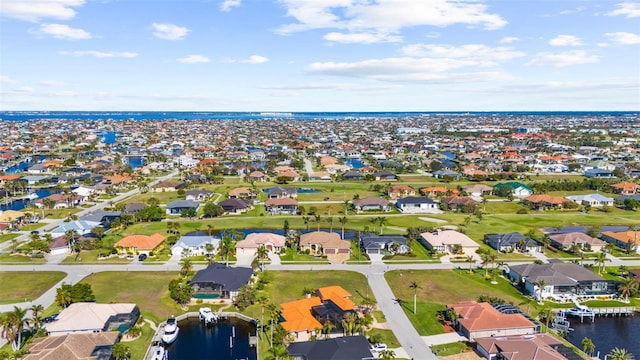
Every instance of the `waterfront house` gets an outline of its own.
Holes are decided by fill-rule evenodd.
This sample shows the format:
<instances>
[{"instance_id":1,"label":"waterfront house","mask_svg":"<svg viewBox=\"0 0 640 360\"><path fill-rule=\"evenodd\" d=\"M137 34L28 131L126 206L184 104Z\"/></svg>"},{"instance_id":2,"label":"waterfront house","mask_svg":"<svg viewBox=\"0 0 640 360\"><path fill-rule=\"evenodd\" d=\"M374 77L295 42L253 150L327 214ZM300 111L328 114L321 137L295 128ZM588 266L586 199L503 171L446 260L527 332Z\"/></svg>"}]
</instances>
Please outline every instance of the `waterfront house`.
<instances>
[{"instance_id":1,"label":"waterfront house","mask_svg":"<svg viewBox=\"0 0 640 360\"><path fill-rule=\"evenodd\" d=\"M128 303L123 303L103 304L88 302L82 302L78 303L74 303L63 309L59 314L56 321L44 324L44 326L49 336L60 336L72 333L91 333L112 331L122 329L128 329L135 325L140 315L140 311L136 304Z\"/></svg>"},{"instance_id":2,"label":"waterfront house","mask_svg":"<svg viewBox=\"0 0 640 360\"><path fill-rule=\"evenodd\" d=\"M351 243L348 241L340 239L340 235L337 233L321 231L314 231L316 232L305 233L300 236L300 247L301 251L307 251L313 255L324 255L333 263L343 263L349 259L350 253Z\"/></svg>"},{"instance_id":3,"label":"waterfront house","mask_svg":"<svg viewBox=\"0 0 640 360\"><path fill-rule=\"evenodd\" d=\"M236 188L229 190L228 194L228 198L231 199L253 199L257 196L251 188L244 187L240 187L242 188Z\"/></svg>"},{"instance_id":4,"label":"waterfront house","mask_svg":"<svg viewBox=\"0 0 640 360\"><path fill-rule=\"evenodd\" d=\"M166 215L180 215L184 210L188 210L192 209L197 211L200 205L200 203L196 201L190 200L176 200L178 201L173 201L166 205Z\"/></svg>"},{"instance_id":5,"label":"waterfront house","mask_svg":"<svg viewBox=\"0 0 640 360\"><path fill-rule=\"evenodd\" d=\"M359 360L376 358L370 349L370 345L366 337L362 335L356 336L340 337L308 341L294 342L289 345L287 349L290 358L294 360L312 360L343 359L350 359Z\"/></svg>"},{"instance_id":6,"label":"waterfront house","mask_svg":"<svg viewBox=\"0 0 640 360\"><path fill-rule=\"evenodd\" d=\"M285 188L277 186L269 189L264 190L268 193L268 198L270 199L287 198L293 198L293 199L297 198L298 194L298 192L296 188Z\"/></svg>"},{"instance_id":7,"label":"waterfront house","mask_svg":"<svg viewBox=\"0 0 640 360\"><path fill-rule=\"evenodd\" d=\"M265 207L266 211L270 214L298 214L298 201L292 198L284 197L282 198L269 198L265 203Z\"/></svg>"},{"instance_id":8,"label":"waterfront house","mask_svg":"<svg viewBox=\"0 0 640 360\"><path fill-rule=\"evenodd\" d=\"M640 241L640 236L639 231L631 231L620 231L616 232L612 231L606 231L602 232L601 237L605 242L611 243L620 248L626 250L628 249L634 252L640 253L638 245Z\"/></svg>"},{"instance_id":9,"label":"waterfront house","mask_svg":"<svg viewBox=\"0 0 640 360\"><path fill-rule=\"evenodd\" d=\"M232 267L218 263L214 263L199 271L196 274L189 283L194 289L194 298L207 299L214 299L216 298L229 300L233 300L242 286L247 285L253 273L253 269L246 267Z\"/></svg>"},{"instance_id":10,"label":"waterfront house","mask_svg":"<svg viewBox=\"0 0 640 360\"><path fill-rule=\"evenodd\" d=\"M567 347L559 340L547 333L534 334L503 336L504 335L478 338L475 338L477 352L488 360L495 360L499 359L508 360L567 360L563 353L569 352L570 355L574 351ZM569 358L573 359L574 355ZM575 358L578 358L576 354Z\"/></svg>"},{"instance_id":11,"label":"waterfront house","mask_svg":"<svg viewBox=\"0 0 640 360\"><path fill-rule=\"evenodd\" d=\"M252 233L247 235L244 239L236 243L236 248L239 254L243 254L247 253L252 254L260 247L265 247L270 252L277 254L279 254L285 246L286 242L286 237L272 233Z\"/></svg>"},{"instance_id":12,"label":"waterfront house","mask_svg":"<svg viewBox=\"0 0 640 360\"><path fill-rule=\"evenodd\" d=\"M250 200L247 200L239 198L229 198L217 204L224 209L225 214L240 214L246 212L252 208Z\"/></svg>"},{"instance_id":13,"label":"waterfront house","mask_svg":"<svg viewBox=\"0 0 640 360\"><path fill-rule=\"evenodd\" d=\"M412 214L419 213L424 213L437 214L442 212L439 208L437 203L433 200L429 198L421 197L405 197L397 200L395 206L403 213L408 213Z\"/></svg>"},{"instance_id":14,"label":"waterfront house","mask_svg":"<svg viewBox=\"0 0 640 360\"><path fill-rule=\"evenodd\" d=\"M74 333L58 336L39 337L34 339L28 346L28 353L24 356L20 358L23 360L54 360L58 359L71 360L108 360L112 358L112 348L120 339L120 332L116 331L108 331L110 332L88 333Z\"/></svg>"},{"instance_id":15,"label":"waterfront house","mask_svg":"<svg viewBox=\"0 0 640 360\"><path fill-rule=\"evenodd\" d=\"M352 201L352 205L356 211L383 211L385 212L390 210L389 202L387 199L379 197L368 197Z\"/></svg>"},{"instance_id":16,"label":"waterfront house","mask_svg":"<svg viewBox=\"0 0 640 360\"><path fill-rule=\"evenodd\" d=\"M585 297L594 297L616 294L616 282L603 279L602 277L578 264L555 261L550 261L549 263L543 264L531 264L515 265L509 266L509 276L510 280L520 285L525 294L532 296L538 299L544 299L550 297L557 300L568 299L574 296ZM537 285L540 280L544 281L545 286L541 290Z\"/></svg>"},{"instance_id":17,"label":"waterfront house","mask_svg":"<svg viewBox=\"0 0 640 360\"><path fill-rule=\"evenodd\" d=\"M478 338L482 338L486 337L531 334L536 333L537 325L520 313L512 313L504 314L496 309L490 303L482 302L469 301L447 306L447 312L453 310L457 316L453 323L465 337L466 336L471 342Z\"/></svg>"},{"instance_id":18,"label":"waterfront house","mask_svg":"<svg viewBox=\"0 0 640 360\"><path fill-rule=\"evenodd\" d=\"M457 254L469 256L474 256L480 245L466 235L456 231L450 230L437 230L435 231L422 233L419 239L423 245L424 245L429 249L442 253Z\"/></svg>"},{"instance_id":19,"label":"waterfront house","mask_svg":"<svg viewBox=\"0 0 640 360\"><path fill-rule=\"evenodd\" d=\"M395 254L404 254L410 252L411 250L407 243L406 238L401 235L387 235L365 234L360 234L360 246L366 254L380 254L384 252Z\"/></svg>"},{"instance_id":20,"label":"waterfront house","mask_svg":"<svg viewBox=\"0 0 640 360\"><path fill-rule=\"evenodd\" d=\"M521 252L541 252L541 245L534 240L518 232L511 232L513 233L497 234L484 234L484 242L496 250L502 252L511 252L517 250Z\"/></svg>"},{"instance_id":21,"label":"waterfront house","mask_svg":"<svg viewBox=\"0 0 640 360\"><path fill-rule=\"evenodd\" d=\"M217 251L220 240L219 238L212 236L206 236L199 235L195 236L181 236L171 248L172 255L200 256L207 254L207 245L209 244L214 247L212 249L212 254Z\"/></svg>"},{"instance_id":22,"label":"waterfront house","mask_svg":"<svg viewBox=\"0 0 640 360\"><path fill-rule=\"evenodd\" d=\"M580 251L584 251L599 252L603 251L607 243L604 241L590 236L582 232L570 232L566 233L562 233L550 235L548 236L551 245L559 249L565 250L570 250L576 245Z\"/></svg>"},{"instance_id":23,"label":"waterfront house","mask_svg":"<svg viewBox=\"0 0 640 360\"><path fill-rule=\"evenodd\" d=\"M147 235L130 235L120 240L113 245L118 251L120 253L127 253L136 254L145 253L147 254L159 248L165 239L163 235L157 233L149 236Z\"/></svg>"}]
</instances>

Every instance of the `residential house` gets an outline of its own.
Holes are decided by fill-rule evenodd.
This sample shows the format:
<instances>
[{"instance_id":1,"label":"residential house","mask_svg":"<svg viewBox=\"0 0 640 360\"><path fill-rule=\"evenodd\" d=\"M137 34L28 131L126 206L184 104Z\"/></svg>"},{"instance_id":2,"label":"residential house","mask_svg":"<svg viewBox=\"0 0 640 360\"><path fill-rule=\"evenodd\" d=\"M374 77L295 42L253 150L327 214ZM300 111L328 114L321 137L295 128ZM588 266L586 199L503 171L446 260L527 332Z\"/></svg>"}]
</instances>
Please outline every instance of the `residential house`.
<instances>
[{"instance_id":1,"label":"residential house","mask_svg":"<svg viewBox=\"0 0 640 360\"><path fill-rule=\"evenodd\" d=\"M521 198L525 198L533 194L533 190L528 186L517 181L508 182L502 183L497 184L493 187L494 193L499 189L503 187L507 187L511 189L511 193L514 197Z\"/></svg>"},{"instance_id":2,"label":"residential house","mask_svg":"<svg viewBox=\"0 0 640 360\"><path fill-rule=\"evenodd\" d=\"M130 235L125 237L114 244L114 247L121 253L128 253L137 254L144 253L148 254L153 251L160 247L160 245L164 242L165 238L163 235L157 233L149 236L147 235Z\"/></svg>"},{"instance_id":3,"label":"residential house","mask_svg":"<svg viewBox=\"0 0 640 360\"><path fill-rule=\"evenodd\" d=\"M50 168L42 163L38 163L31 166L27 169L27 173L32 174L43 174L48 173L50 172Z\"/></svg>"},{"instance_id":4,"label":"residential house","mask_svg":"<svg viewBox=\"0 0 640 360\"><path fill-rule=\"evenodd\" d=\"M445 187L439 186L432 186L430 187L419 188L419 192L424 196L434 197L445 196L458 196L460 193L458 189L452 188L450 189Z\"/></svg>"},{"instance_id":5,"label":"residential house","mask_svg":"<svg viewBox=\"0 0 640 360\"><path fill-rule=\"evenodd\" d=\"M71 251L68 240L67 240L65 236L63 235L64 236L59 236L54 238L52 242L48 244L48 246L50 250L50 255L66 255L70 253Z\"/></svg>"},{"instance_id":6,"label":"residential house","mask_svg":"<svg viewBox=\"0 0 640 360\"><path fill-rule=\"evenodd\" d=\"M389 172L383 171L373 172L373 176L376 181L397 181L399 177L395 174Z\"/></svg>"},{"instance_id":7,"label":"residential house","mask_svg":"<svg viewBox=\"0 0 640 360\"><path fill-rule=\"evenodd\" d=\"M397 199L416 195L416 191L412 187L405 185L390 185L385 190L386 195L391 199Z\"/></svg>"},{"instance_id":8,"label":"residential house","mask_svg":"<svg viewBox=\"0 0 640 360\"><path fill-rule=\"evenodd\" d=\"M366 337L362 335L357 336L341 337L325 339L319 339L312 341L294 342L289 345L287 349L290 358L294 360L315 360L338 359L363 360L375 359L370 349L370 345Z\"/></svg>"},{"instance_id":9,"label":"residential house","mask_svg":"<svg viewBox=\"0 0 640 360\"><path fill-rule=\"evenodd\" d=\"M614 178L615 174L611 171L605 169L595 168L593 169L589 169L584 172L584 176L590 178Z\"/></svg>"},{"instance_id":10,"label":"residential house","mask_svg":"<svg viewBox=\"0 0 640 360\"><path fill-rule=\"evenodd\" d=\"M54 228L50 233L54 238L65 235L68 231L75 232L75 235L81 236L90 234L94 228L101 226L100 222L95 221L75 220L76 221L65 222L61 223L58 227Z\"/></svg>"},{"instance_id":11,"label":"residential house","mask_svg":"<svg viewBox=\"0 0 640 360\"><path fill-rule=\"evenodd\" d=\"M349 259L350 253L351 243L345 240L341 240L338 233L319 231L307 233L300 235L300 247L301 251L308 251L314 255L326 255L331 263L342 263Z\"/></svg>"},{"instance_id":12,"label":"residential house","mask_svg":"<svg viewBox=\"0 0 640 360\"><path fill-rule=\"evenodd\" d=\"M140 311L136 304L128 303L122 303L104 304L88 302L82 302L78 303L74 303L63 309L59 314L56 321L44 324L44 327L50 336L61 336L73 333L90 333L114 331L123 328L129 328L135 325L140 315Z\"/></svg>"},{"instance_id":13,"label":"residential house","mask_svg":"<svg viewBox=\"0 0 640 360\"><path fill-rule=\"evenodd\" d=\"M471 342L478 338L532 334L536 334L537 325L520 313L511 313L505 314L501 312L488 303L484 302L479 303L474 301L469 301L447 306L448 311L454 310L457 317L454 322L463 335L467 337Z\"/></svg>"},{"instance_id":14,"label":"residential house","mask_svg":"<svg viewBox=\"0 0 640 360\"><path fill-rule=\"evenodd\" d=\"M247 177L247 181L252 182L265 182L268 180L268 176L262 172L260 171L252 171Z\"/></svg>"},{"instance_id":15,"label":"residential house","mask_svg":"<svg viewBox=\"0 0 640 360\"><path fill-rule=\"evenodd\" d=\"M628 250L635 252L640 253L638 245L640 242L640 236L639 231L628 230L630 231L619 231L621 232L606 231L602 232L601 237L605 242L611 243L618 247L622 249Z\"/></svg>"},{"instance_id":16,"label":"residential house","mask_svg":"<svg viewBox=\"0 0 640 360\"><path fill-rule=\"evenodd\" d=\"M189 283L194 289L194 293L193 297L199 299L217 299L233 300L241 287L248 284L253 274L253 269L246 267L232 267L218 263L214 263L199 271L196 274Z\"/></svg>"},{"instance_id":17,"label":"residential house","mask_svg":"<svg viewBox=\"0 0 640 360\"><path fill-rule=\"evenodd\" d=\"M124 213L133 214L138 212L145 208L147 205L143 203L128 203L130 204L126 204L123 210Z\"/></svg>"},{"instance_id":18,"label":"residential house","mask_svg":"<svg viewBox=\"0 0 640 360\"><path fill-rule=\"evenodd\" d=\"M557 300L569 299L575 296L593 298L597 296L611 295L616 293L616 282L606 280L592 271L574 263L566 263L559 261L550 261L549 263L543 264L531 264L515 265L509 266L509 277L511 281L521 284L522 288L526 294L536 297L538 299L551 297ZM538 285L540 280L544 281L544 286L541 290Z\"/></svg>"},{"instance_id":19,"label":"residential house","mask_svg":"<svg viewBox=\"0 0 640 360\"><path fill-rule=\"evenodd\" d=\"M462 190L471 196L476 197L480 197L485 195L486 194L490 194L493 190L493 188L489 186L482 184L473 184L475 185L464 186L463 185Z\"/></svg>"},{"instance_id":20,"label":"residential house","mask_svg":"<svg viewBox=\"0 0 640 360\"><path fill-rule=\"evenodd\" d=\"M443 253L457 254L469 256L474 256L480 247L480 245L464 234L453 230L437 230L433 232L426 232L421 234L420 240L428 249Z\"/></svg>"},{"instance_id":21,"label":"residential house","mask_svg":"<svg viewBox=\"0 0 640 360\"><path fill-rule=\"evenodd\" d=\"M439 170L435 171L432 173L433 177L441 179L446 178L444 179L449 178L453 179L457 181L458 180L462 177L462 174L458 172L454 171L450 169L442 169L444 170Z\"/></svg>"},{"instance_id":22,"label":"residential house","mask_svg":"<svg viewBox=\"0 0 640 360\"><path fill-rule=\"evenodd\" d=\"M186 184L183 182L167 180L168 181L162 181L156 184L151 186L151 191L154 192L164 192L177 191L177 190L186 188Z\"/></svg>"},{"instance_id":23,"label":"residential house","mask_svg":"<svg viewBox=\"0 0 640 360\"><path fill-rule=\"evenodd\" d=\"M309 181L330 181L332 180L331 175L327 172L317 172L310 175L309 176Z\"/></svg>"},{"instance_id":24,"label":"residential house","mask_svg":"<svg viewBox=\"0 0 640 360\"><path fill-rule=\"evenodd\" d=\"M194 190L190 190L186 191L186 195L185 200L199 201L200 202L208 200L212 195L214 191L206 190L196 189Z\"/></svg>"},{"instance_id":25,"label":"residential house","mask_svg":"<svg viewBox=\"0 0 640 360\"><path fill-rule=\"evenodd\" d=\"M121 217L122 213L119 211L110 211L98 210L93 212L86 214L79 218L79 221L97 222L106 229L110 228L112 222L116 219Z\"/></svg>"},{"instance_id":26,"label":"residential house","mask_svg":"<svg viewBox=\"0 0 640 360\"><path fill-rule=\"evenodd\" d=\"M285 178L289 181L299 181L301 180L301 176L297 171L293 170L287 170L289 171L278 172L277 177L281 178Z\"/></svg>"},{"instance_id":27,"label":"residential house","mask_svg":"<svg viewBox=\"0 0 640 360\"><path fill-rule=\"evenodd\" d=\"M292 198L283 197L285 198L269 198L265 203L265 207L266 211L270 214L297 214L299 210L298 207L298 201Z\"/></svg>"},{"instance_id":28,"label":"residential house","mask_svg":"<svg viewBox=\"0 0 640 360\"><path fill-rule=\"evenodd\" d=\"M205 236L200 235L196 236L181 236L171 248L172 255L198 256L207 255L207 245L212 245L212 254L217 251L220 240L219 238L212 236Z\"/></svg>"},{"instance_id":29,"label":"residential house","mask_svg":"<svg viewBox=\"0 0 640 360\"><path fill-rule=\"evenodd\" d=\"M41 182L47 181L47 180L51 178L49 176L37 175L27 175L29 176L24 176L20 178L21 181L25 181L30 186L36 185Z\"/></svg>"},{"instance_id":30,"label":"residential house","mask_svg":"<svg viewBox=\"0 0 640 360\"><path fill-rule=\"evenodd\" d=\"M391 210L388 200L384 198L378 197L368 197L352 201L352 205L357 212L362 211L383 211L385 212Z\"/></svg>"},{"instance_id":31,"label":"residential house","mask_svg":"<svg viewBox=\"0 0 640 360\"><path fill-rule=\"evenodd\" d=\"M359 171L348 171L344 173L341 176L344 181L348 181L365 180L366 178L365 174Z\"/></svg>"},{"instance_id":32,"label":"residential house","mask_svg":"<svg viewBox=\"0 0 640 360\"><path fill-rule=\"evenodd\" d=\"M559 340L547 333L534 334L505 336L497 336L478 338L475 339L477 352L488 360L496 360L500 359L509 360L565 360L569 359L563 354L570 354L574 352L567 347ZM573 359L574 355L569 357Z\"/></svg>"},{"instance_id":33,"label":"residential house","mask_svg":"<svg viewBox=\"0 0 640 360\"><path fill-rule=\"evenodd\" d=\"M597 193L595 194L581 195L567 196L566 198L579 204L584 205L588 205L594 207L613 206L614 202L614 198L607 197Z\"/></svg>"},{"instance_id":34,"label":"residential house","mask_svg":"<svg viewBox=\"0 0 640 360\"><path fill-rule=\"evenodd\" d=\"M58 336L39 337L34 339L28 346L28 354L20 358L23 360L54 360L58 359L73 360L112 360L112 348L119 340L121 334L117 331L109 331L111 332L87 333L71 333L66 335Z\"/></svg>"},{"instance_id":35,"label":"residential house","mask_svg":"<svg viewBox=\"0 0 640 360\"><path fill-rule=\"evenodd\" d=\"M229 190L228 194L228 198L231 199L253 199L257 196L251 188L244 187L240 187L242 188L236 188Z\"/></svg>"},{"instance_id":36,"label":"residential house","mask_svg":"<svg viewBox=\"0 0 640 360\"><path fill-rule=\"evenodd\" d=\"M247 200L239 198L229 198L219 203L218 205L223 208L226 214L240 214L245 212L251 209L252 207L250 200Z\"/></svg>"},{"instance_id":37,"label":"residential house","mask_svg":"<svg viewBox=\"0 0 640 360\"><path fill-rule=\"evenodd\" d=\"M526 197L522 199L522 203L526 205L535 210L555 209L559 209L563 207L567 199L563 197L552 196L545 194L534 194Z\"/></svg>"},{"instance_id":38,"label":"residential house","mask_svg":"<svg viewBox=\"0 0 640 360\"><path fill-rule=\"evenodd\" d=\"M268 194L268 198L270 199L285 198L293 198L293 199L297 198L298 194L298 190L295 188L285 188L277 186L272 188L266 189L265 190Z\"/></svg>"},{"instance_id":39,"label":"residential house","mask_svg":"<svg viewBox=\"0 0 640 360\"><path fill-rule=\"evenodd\" d=\"M166 205L166 215L180 215L184 209L185 210L194 209L196 212L201 204L197 201L189 200L176 200L178 201L173 201Z\"/></svg>"},{"instance_id":40,"label":"residential house","mask_svg":"<svg viewBox=\"0 0 640 360\"><path fill-rule=\"evenodd\" d=\"M349 314L355 313L356 306L350 298L351 294L339 286L328 286L320 288L315 291L315 296L309 296L304 299L292 301L280 304L281 310L281 316L283 320L280 324L287 332L293 334L298 340L306 340L313 334L317 333L322 328L323 324L328 322L334 325L334 331L341 331L342 327L341 321Z\"/></svg>"},{"instance_id":41,"label":"residential house","mask_svg":"<svg viewBox=\"0 0 640 360\"><path fill-rule=\"evenodd\" d=\"M272 233L252 233L247 235L244 239L236 243L236 248L240 254L247 253L253 253L260 247L265 247L269 251L278 255L285 247L286 243L286 237L284 236Z\"/></svg>"},{"instance_id":42,"label":"residential house","mask_svg":"<svg viewBox=\"0 0 640 360\"><path fill-rule=\"evenodd\" d=\"M603 251L607 243L604 241L590 236L582 232L570 232L568 233L561 233L548 236L551 245L559 249L565 250L569 250L575 246L577 246L582 251L586 251L599 252Z\"/></svg>"},{"instance_id":43,"label":"residential house","mask_svg":"<svg viewBox=\"0 0 640 360\"><path fill-rule=\"evenodd\" d=\"M400 235L387 235L365 234L360 234L360 246L366 254L379 254L383 253L404 254L410 252L411 250L404 236Z\"/></svg>"},{"instance_id":44,"label":"residential house","mask_svg":"<svg viewBox=\"0 0 640 360\"><path fill-rule=\"evenodd\" d=\"M22 223L25 217L25 213L20 211L10 210L6 210L4 211L0 211L0 224L6 224L8 229L15 229L18 225Z\"/></svg>"},{"instance_id":45,"label":"residential house","mask_svg":"<svg viewBox=\"0 0 640 360\"><path fill-rule=\"evenodd\" d=\"M640 185L637 184L632 182L622 182L620 183L612 184L611 187L614 192L623 195L631 195L635 194L640 193Z\"/></svg>"},{"instance_id":46,"label":"residential house","mask_svg":"<svg viewBox=\"0 0 640 360\"><path fill-rule=\"evenodd\" d=\"M42 199L36 200L35 205L38 207L43 208L45 203L44 199L49 199L46 201L52 201L53 206L51 207L54 209L60 209L78 206L84 201L85 197L73 193L68 194L52 194Z\"/></svg>"},{"instance_id":47,"label":"residential house","mask_svg":"<svg viewBox=\"0 0 640 360\"><path fill-rule=\"evenodd\" d=\"M439 208L437 203L433 200L429 198L419 197L405 197L407 198L397 199L395 206L403 213L424 213L437 214L442 212Z\"/></svg>"},{"instance_id":48,"label":"residential house","mask_svg":"<svg viewBox=\"0 0 640 360\"><path fill-rule=\"evenodd\" d=\"M503 252L510 252L514 251L527 252L541 252L541 245L534 240L518 232L511 232L513 233L497 234L488 234L484 235L484 242L498 251Z\"/></svg>"},{"instance_id":49,"label":"residential house","mask_svg":"<svg viewBox=\"0 0 640 360\"><path fill-rule=\"evenodd\" d=\"M467 196L451 196L441 199L440 203L445 205L448 210L459 210L467 208L475 210L478 206L478 202L471 197Z\"/></svg>"}]
</instances>

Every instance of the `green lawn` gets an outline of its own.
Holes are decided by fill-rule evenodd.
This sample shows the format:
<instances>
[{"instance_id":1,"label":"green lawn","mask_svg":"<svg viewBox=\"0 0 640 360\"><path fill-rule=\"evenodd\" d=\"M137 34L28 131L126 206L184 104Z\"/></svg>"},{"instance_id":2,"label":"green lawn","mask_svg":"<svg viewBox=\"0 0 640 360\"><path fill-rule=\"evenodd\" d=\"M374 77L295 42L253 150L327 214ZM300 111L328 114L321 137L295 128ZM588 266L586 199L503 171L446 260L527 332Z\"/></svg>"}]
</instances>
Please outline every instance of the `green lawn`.
<instances>
[{"instance_id":1,"label":"green lawn","mask_svg":"<svg viewBox=\"0 0 640 360\"><path fill-rule=\"evenodd\" d=\"M378 333L382 340L381 343L386 344L390 348L397 348L401 346L399 342L394 334L392 330L386 329L381 329L375 328L367 331L367 337L373 336Z\"/></svg>"},{"instance_id":2,"label":"green lawn","mask_svg":"<svg viewBox=\"0 0 640 360\"><path fill-rule=\"evenodd\" d=\"M0 286L0 303L6 304L11 303L29 301L35 300L50 288L63 279L67 274L63 272L10 272L2 271L0 275L2 286Z\"/></svg>"},{"instance_id":3,"label":"green lawn","mask_svg":"<svg viewBox=\"0 0 640 360\"><path fill-rule=\"evenodd\" d=\"M437 345L431 347L432 352L433 352L439 356L447 356L452 355L459 354L463 352L471 351L474 349L466 343L462 342L457 342L453 343Z\"/></svg>"},{"instance_id":4,"label":"green lawn","mask_svg":"<svg viewBox=\"0 0 640 360\"><path fill-rule=\"evenodd\" d=\"M42 258L33 258L29 256L18 253L11 254L7 253L2 253L0 256L0 264L14 264L12 263L21 264L29 264L38 265L46 263L46 259Z\"/></svg>"},{"instance_id":5,"label":"green lawn","mask_svg":"<svg viewBox=\"0 0 640 360\"><path fill-rule=\"evenodd\" d=\"M463 269L451 270L419 270L390 271L385 273L385 277L396 297L402 300L402 307L419 334L423 336L444 333L443 327L436 318L437 313L445 309L445 305L465 301L475 300L481 295L498 297L515 304L521 303L525 298L506 279L499 277L495 278L498 283L494 285L484 278L484 270L477 270L471 275L463 266ZM420 286L417 292L417 314L413 315L413 292L408 285L415 280Z\"/></svg>"},{"instance_id":6,"label":"green lawn","mask_svg":"<svg viewBox=\"0 0 640 360\"><path fill-rule=\"evenodd\" d=\"M7 233L9 234L4 234L0 235L0 243L14 239L20 236L22 234L18 233Z\"/></svg>"},{"instance_id":7,"label":"green lawn","mask_svg":"<svg viewBox=\"0 0 640 360\"><path fill-rule=\"evenodd\" d=\"M104 252L104 250L96 249L94 250L84 250L80 252L77 257L75 253L69 255L64 259L62 263L67 265L71 265L78 264L76 265L93 264L127 264L132 261L126 258L114 257L102 260L98 260L98 255L101 251Z\"/></svg>"},{"instance_id":8,"label":"green lawn","mask_svg":"<svg viewBox=\"0 0 640 360\"><path fill-rule=\"evenodd\" d=\"M298 253L292 249L286 248L286 253L280 256L281 262L285 263L289 262L302 263L308 263L312 264L317 263L329 263L327 259L325 258L303 254Z\"/></svg>"},{"instance_id":9,"label":"green lawn","mask_svg":"<svg viewBox=\"0 0 640 360\"><path fill-rule=\"evenodd\" d=\"M33 224L29 224L21 226L20 229L22 231L31 231L42 228L43 227L47 224L44 223L31 223Z\"/></svg>"}]
</instances>

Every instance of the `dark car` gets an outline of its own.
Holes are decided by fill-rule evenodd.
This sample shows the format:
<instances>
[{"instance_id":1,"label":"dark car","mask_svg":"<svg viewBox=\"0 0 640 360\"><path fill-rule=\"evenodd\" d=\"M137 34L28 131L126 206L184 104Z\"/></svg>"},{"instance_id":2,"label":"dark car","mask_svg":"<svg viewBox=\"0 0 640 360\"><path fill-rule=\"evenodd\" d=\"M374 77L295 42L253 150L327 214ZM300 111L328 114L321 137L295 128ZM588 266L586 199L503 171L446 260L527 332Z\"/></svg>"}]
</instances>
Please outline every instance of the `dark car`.
<instances>
[{"instance_id":1,"label":"dark car","mask_svg":"<svg viewBox=\"0 0 640 360\"><path fill-rule=\"evenodd\" d=\"M147 254L142 253L142 254L139 255L138 259L139 261L143 261L147 258Z\"/></svg>"},{"instance_id":2,"label":"dark car","mask_svg":"<svg viewBox=\"0 0 640 360\"><path fill-rule=\"evenodd\" d=\"M44 318L43 321L45 323L50 323L58 320L58 314L53 314L49 316Z\"/></svg>"}]
</instances>

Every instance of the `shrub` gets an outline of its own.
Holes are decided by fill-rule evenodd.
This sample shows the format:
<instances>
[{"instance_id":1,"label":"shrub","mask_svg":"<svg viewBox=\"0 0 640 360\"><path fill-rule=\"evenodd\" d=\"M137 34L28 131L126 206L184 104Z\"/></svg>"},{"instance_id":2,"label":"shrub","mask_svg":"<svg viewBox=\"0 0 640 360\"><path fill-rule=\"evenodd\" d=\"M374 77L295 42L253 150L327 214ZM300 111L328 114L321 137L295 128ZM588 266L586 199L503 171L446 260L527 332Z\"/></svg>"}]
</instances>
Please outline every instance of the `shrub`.
<instances>
[{"instance_id":1,"label":"shrub","mask_svg":"<svg viewBox=\"0 0 640 360\"><path fill-rule=\"evenodd\" d=\"M518 214L527 214L529 213L528 209L527 209L523 207L524 208L520 208L515 212Z\"/></svg>"}]
</instances>

